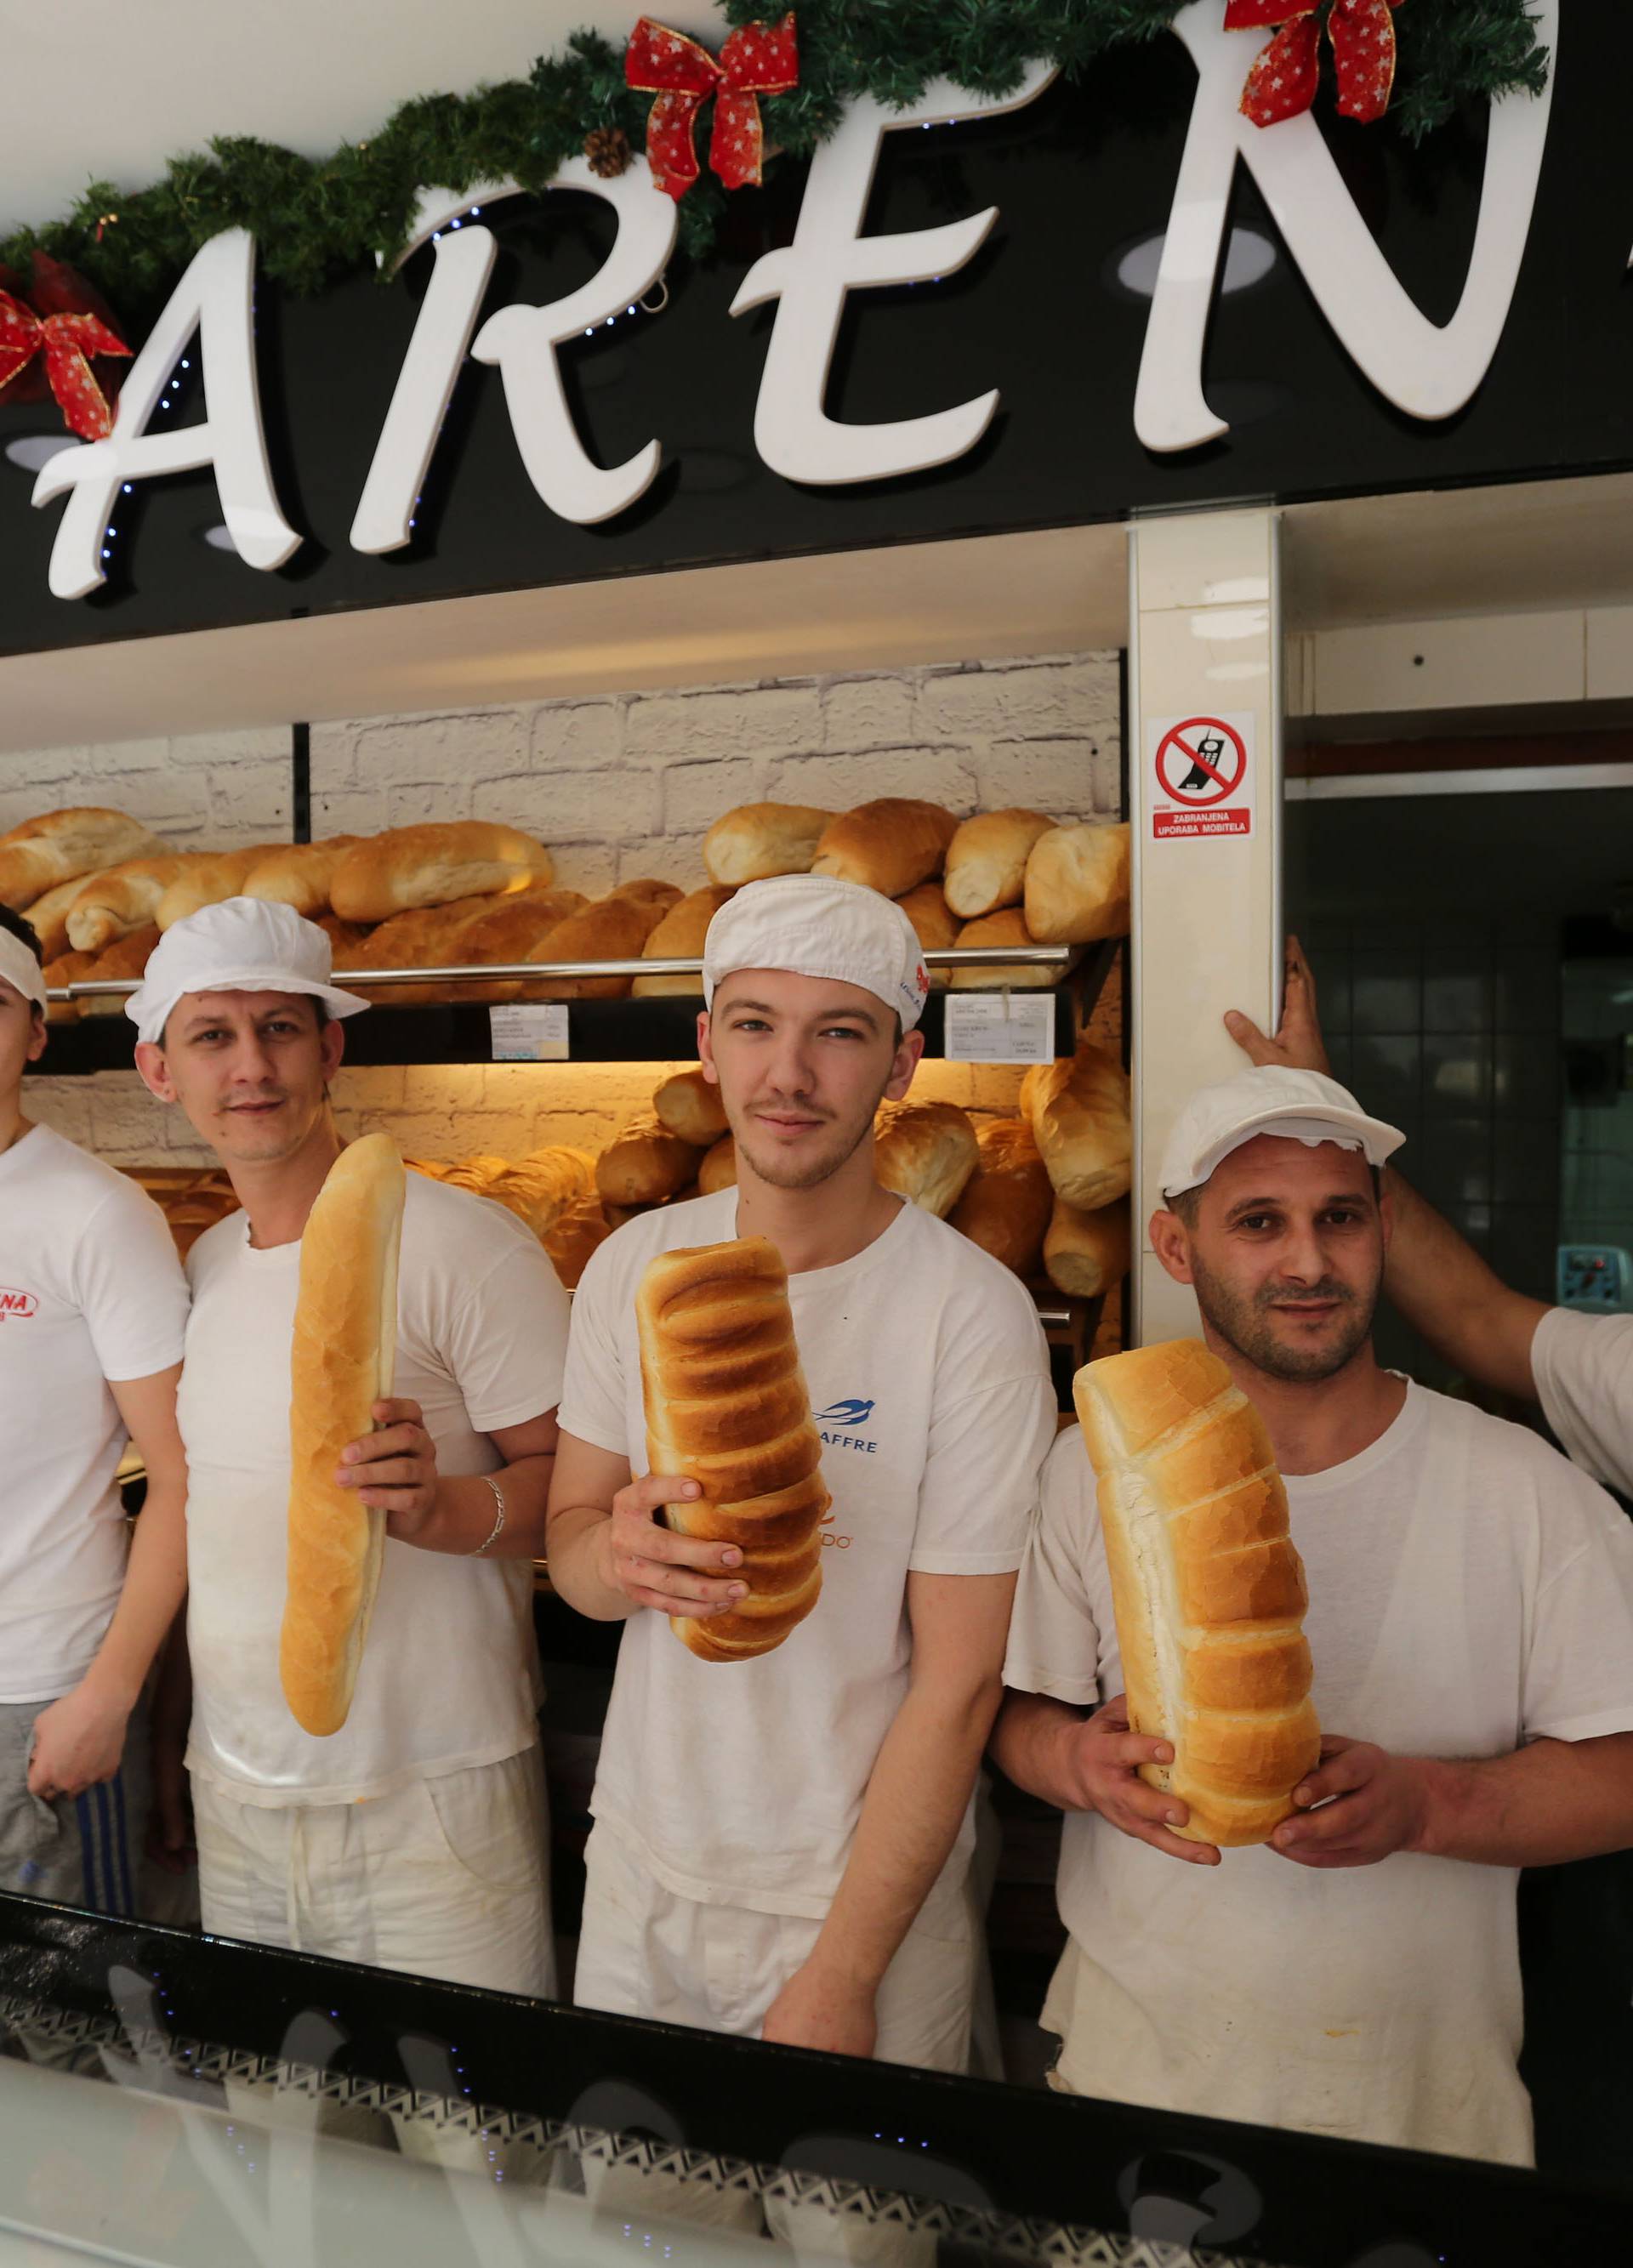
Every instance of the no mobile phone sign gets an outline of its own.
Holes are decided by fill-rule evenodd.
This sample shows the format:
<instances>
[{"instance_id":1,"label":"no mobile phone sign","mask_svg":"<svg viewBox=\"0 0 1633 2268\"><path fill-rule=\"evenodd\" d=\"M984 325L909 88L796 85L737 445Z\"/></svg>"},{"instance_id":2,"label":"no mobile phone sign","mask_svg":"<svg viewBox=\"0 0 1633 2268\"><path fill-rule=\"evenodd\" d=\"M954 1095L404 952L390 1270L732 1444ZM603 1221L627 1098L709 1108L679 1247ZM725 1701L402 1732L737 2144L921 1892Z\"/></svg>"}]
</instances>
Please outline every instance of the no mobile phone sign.
<instances>
[{"instance_id":1,"label":"no mobile phone sign","mask_svg":"<svg viewBox=\"0 0 1633 2268\"><path fill-rule=\"evenodd\" d=\"M1152 767L1152 839L1189 839L1251 835L1254 789L1252 765L1254 718L1249 712L1221 716L1198 716L1151 721L1149 730Z\"/></svg>"}]
</instances>

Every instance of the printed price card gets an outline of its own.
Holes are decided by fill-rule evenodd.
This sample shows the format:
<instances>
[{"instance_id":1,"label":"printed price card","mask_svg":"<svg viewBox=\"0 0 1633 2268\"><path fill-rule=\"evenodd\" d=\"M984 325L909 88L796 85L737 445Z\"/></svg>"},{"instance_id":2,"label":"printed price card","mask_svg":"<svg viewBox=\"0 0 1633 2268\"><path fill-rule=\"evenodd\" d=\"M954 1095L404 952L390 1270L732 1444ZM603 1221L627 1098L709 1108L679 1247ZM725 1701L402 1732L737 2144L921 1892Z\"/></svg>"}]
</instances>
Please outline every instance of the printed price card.
<instances>
[{"instance_id":1,"label":"printed price card","mask_svg":"<svg viewBox=\"0 0 1633 2268\"><path fill-rule=\"evenodd\" d=\"M977 1063L1031 1064L1052 1060L1055 1052L1055 1001L1052 993L1019 991L995 994L950 993L946 996L943 1054L946 1060Z\"/></svg>"},{"instance_id":2,"label":"printed price card","mask_svg":"<svg viewBox=\"0 0 1633 2268\"><path fill-rule=\"evenodd\" d=\"M568 1006L563 1004L515 1004L491 1007L490 1012L492 1059L496 1062L568 1060L569 1052Z\"/></svg>"}]
</instances>

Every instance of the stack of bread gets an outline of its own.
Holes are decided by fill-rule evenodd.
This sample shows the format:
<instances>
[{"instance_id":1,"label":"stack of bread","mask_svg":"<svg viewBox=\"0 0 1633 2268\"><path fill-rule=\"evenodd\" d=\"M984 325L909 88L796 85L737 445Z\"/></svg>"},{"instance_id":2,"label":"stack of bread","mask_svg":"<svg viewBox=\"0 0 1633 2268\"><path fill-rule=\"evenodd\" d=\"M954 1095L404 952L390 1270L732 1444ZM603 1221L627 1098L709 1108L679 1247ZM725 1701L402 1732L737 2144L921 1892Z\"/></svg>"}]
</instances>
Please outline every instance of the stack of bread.
<instances>
[{"instance_id":1,"label":"stack of bread","mask_svg":"<svg viewBox=\"0 0 1633 2268\"><path fill-rule=\"evenodd\" d=\"M708 882L691 890L647 877L624 882L595 900L556 884L550 850L522 830L485 820L421 824L302 844L265 844L219 852L172 850L127 814L95 806L55 810L0 836L0 902L26 913L40 935L54 990L81 981L135 981L163 931L203 907L237 894L288 903L329 931L337 969L359 971L360 989L382 1005L700 995L698 977L671 973L462 983L368 985L368 971L698 957L710 918L745 881L809 870L862 882L898 900L927 949L1083 943L1124 933L1128 919L1128 828L1110 823L1059 825L1041 813L1014 808L962 820L932 802L886 797L843 813L772 803L738 806L717 821L704 840ZM953 975L955 987L1049 986L1060 969L995 961ZM115 997L52 1005L52 1020L121 1011Z\"/></svg>"}]
</instances>

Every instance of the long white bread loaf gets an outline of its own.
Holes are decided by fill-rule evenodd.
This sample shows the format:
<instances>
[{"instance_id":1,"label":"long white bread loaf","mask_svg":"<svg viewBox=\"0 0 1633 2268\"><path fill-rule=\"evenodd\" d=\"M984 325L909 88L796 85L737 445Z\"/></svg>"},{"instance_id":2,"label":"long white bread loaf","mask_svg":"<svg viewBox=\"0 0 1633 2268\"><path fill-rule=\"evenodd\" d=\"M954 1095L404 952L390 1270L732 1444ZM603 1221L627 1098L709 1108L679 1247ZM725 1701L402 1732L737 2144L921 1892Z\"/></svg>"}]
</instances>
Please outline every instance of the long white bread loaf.
<instances>
[{"instance_id":1,"label":"long white bread loaf","mask_svg":"<svg viewBox=\"0 0 1633 2268\"><path fill-rule=\"evenodd\" d=\"M24 908L61 883L100 871L124 861L160 853L164 845L145 826L124 814L102 806L67 807L38 815L0 836L0 902L14 908Z\"/></svg>"},{"instance_id":2,"label":"long white bread loaf","mask_svg":"<svg viewBox=\"0 0 1633 2268\"><path fill-rule=\"evenodd\" d=\"M1308 1601L1302 1564L1289 1537L1286 1495L1263 1424L1222 1362L1196 1340L1176 1340L1092 1362L1076 1373L1073 1392L1089 1454L1098 1478L1098 1495L1131 1727L1173 1744L1173 1764L1141 1768L1147 1784L1174 1795L1190 1810L1181 1837L1224 1847L1262 1843L1291 1811L1290 1792L1319 1759L1319 1727L1310 1697L1312 1668L1301 1623Z\"/></svg>"},{"instance_id":3,"label":"long white bread loaf","mask_svg":"<svg viewBox=\"0 0 1633 2268\"><path fill-rule=\"evenodd\" d=\"M739 1544L748 1594L718 1617L670 1617L676 1634L700 1660L735 1662L769 1653L814 1609L821 1588L821 1527L831 1502L821 1474L821 1447L799 1361L782 1260L767 1239L750 1238L659 1254L647 1266L636 1295L650 1470L697 1481L701 1497L665 1507L669 1525L682 1534Z\"/></svg>"},{"instance_id":4,"label":"long white bread loaf","mask_svg":"<svg viewBox=\"0 0 1633 2268\"><path fill-rule=\"evenodd\" d=\"M299 1279L291 1363L291 1486L288 1512L288 1583L280 1646L280 1681L292 1714L306 1731L320 1737L339 1731L349 1713L383 1558L387 1516L334 1481L343 1448L372 1430L373 1403L390 1393L395 1371L398 1264L406 1176L403 1161L389 1136L373 1133L351 1145L335 1162L310 1212L301 1241Z\"/></svg>"}]
</instances>

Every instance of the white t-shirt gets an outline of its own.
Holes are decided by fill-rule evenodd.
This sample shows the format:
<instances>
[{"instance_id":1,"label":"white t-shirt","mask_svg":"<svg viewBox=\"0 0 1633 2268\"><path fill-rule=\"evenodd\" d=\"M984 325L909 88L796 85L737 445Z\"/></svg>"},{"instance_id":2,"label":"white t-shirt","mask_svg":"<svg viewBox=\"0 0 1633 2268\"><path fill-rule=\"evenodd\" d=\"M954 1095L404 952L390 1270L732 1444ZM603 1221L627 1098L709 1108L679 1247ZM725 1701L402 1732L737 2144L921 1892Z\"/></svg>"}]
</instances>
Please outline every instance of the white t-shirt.
<instances>
[{"instance_id":1,"label":"white t-shirt","mask_svg":"<svg viewBox=\"0 0 1633 2268\"><path fill-rule=\"evenodd\" d=\"M1545 1418L1571 1459L1597 1479L1633 1496L1633 1314L1597 1314L1555 1307L1541 1318L1533 1337L1531 1353L1533 1373Z\"/></svg>"},{"instance_id":2,"label":"white t-shirt","mask_svg":"<svg viewBox=\"0 0 1633 2268\"><path fill-rule=\"evenodd\" d=\"M1515 2067L1522 2035L1513 1869L1401 1853L1356 1869L1310 1870L1263 1847L1226 1851L1213 1870L1186 1865L1125 1835L1096 1815L1070 1814L1064 1823L1058 1902L1072 1940L1044 2019L1066 2036L1060 2073L1078 2091L1171 2109L1518 2163L1531 2162L1530 2104ZM1633 1729L1633 1528L1612 1501L1532 1432L1413 1385L1395 1423L1362 1454L1318 1475L1287 1478L1292 1536L1307 1570L1315 1701L1324 1729L1407 1754L1486 1759L1542 1736L1572 1742ZM1123 1690L1110 1588L1089 1460L1076 1427L1062 1436L1045 1469L1042 1514L1019 1586L1005 1676L1009 1686L1088 1705Z\"/></svg>"},{"instance_id":3,"label":"white t-shirt","mask_svg":"<svg viewBox=\"0 0 1633 2268\"><path fill-rule=\"evenodd\" d=\"M5 1512L0 1519L0 1703L46 1703L72 1690L92 1663L117 1605L127 1563L126 1529L115 1475L128 1437L107 1382L146 1378L181 1361L188 1300L181 1267L161 1212L133 1182L44 1126L35 1126L0 1156L0 1462L4 1462Z\"/></svg>"},{"instance_id":4,"label":"white t-shirt","mask_svg":"<svg viewBox=\"0 0 1633 2268\"><path fill-rule=\"evenodd\" d=\"M706 1664L689 1653L658 1612L638 1611L624 1631L591 1809L668 1889L693 1900L821 1919L839 1886L877 1752L907 1690L912 1646L905 1604L908 1573L1006 1574L1019 1566L1055 1410L1041 1329L1031 1300L1011 1273L935 1217L905 1204L887 1229L852 1260L789 1278L794 1334L820 1433L833 1517L823 1530L823 1588L814 1610L772 1653L736 1664ZM593 1256L576 1293L561 1428L648 1470L634 1296L647 1261L662 1250L728 1241L736 1233L735 1189L643 1214L620 1229ZM949 1905L968 1865L968 1818L945 1874Z\"/></svg>"},{"instance_id":5,"label":"white t-shirt","mask_svg":"<svg viewBox=\"0 0 1633 2268\"><path fill-rule=\"evenodd\" d=\"M188 1637L195 1690L188 1765L244 1802L267 1806L345 1801L385 1794L416 1779L499 1761L535 1742L539 1695L528 1563L433 1553L389 1538L351 1712L339 1733L315 1738L299 1727L282 1695L277 1655L286 1586L291 1344L299 1285L299 1242L255 1249L239 1214L207 1231L188 1256L194 1298L178 1410L188 1458ZM420 1403L442 1475L491 1473L504 1462L487 1435L548 1413L559 1402L568 1320L566 1299L536 1239L498 1204L410 1173L402 1239L395 1395Z\"/></svg>"}]
</instances>

